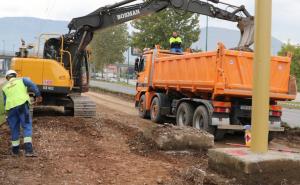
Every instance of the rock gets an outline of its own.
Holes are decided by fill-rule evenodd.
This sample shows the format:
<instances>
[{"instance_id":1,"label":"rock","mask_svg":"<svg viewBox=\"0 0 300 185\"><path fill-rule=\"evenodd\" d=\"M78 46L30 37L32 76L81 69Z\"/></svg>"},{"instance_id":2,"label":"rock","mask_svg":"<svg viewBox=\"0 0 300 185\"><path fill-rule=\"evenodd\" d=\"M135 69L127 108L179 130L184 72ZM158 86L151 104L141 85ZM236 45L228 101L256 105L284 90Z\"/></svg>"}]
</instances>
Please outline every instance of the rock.
<instances>
[{"instance_id":1,"label":"rock","mask_svg":"<svg viewBox=\"0 0 300 185\"><path fill-rule=\"evenodd\" d=\"M81 157L85 157L87 156L83 153L79 153L78 156Z\"/></svg>"},{"instance_id":2,"label":"rock","mask_svg":"<svg viewBox=\"0 0 300 185\"><path fill-rule=\"evenodd\" d=\"M202 149L208 149L213 147L214 145L214 136L202 130L200 130L190 127L182 127L174 126L162 125L164 126L159 126L152 131L151 138L157 145L160 149L165 150L180 150L193 149L197 150Z\"/></svg>"},{"instance_id":3,"label":"rock","mask_svg":"<svg viewBox=\"0 0 300 185\"><path fill-rule=\"evenodd\" d=\"M99 179L97 180L98 184L102 184L103 182L103 180L101 179Z\"/></svg>"},{"instance_id":4,"label":"rock","mask_svg":"<svg viewBox=\"0 0 300 185\"><path fill-rule=\"evenodd\" d=\"M157 180L157 184L163 184L163 181L161 177L158 177Z\"/></svg>"},{"instance_id":5,"label":"rock","mask_svg":"<svg viewBox=\"0 0 300 185\"><path fill-rule=\"evenodd\" d=\"M72 173L72 170L69 168L65 168L67 169L63 169L62 172L65 173Z\"/></svg>"},{"instance_id":6,"label":"rock","mask_svg":"<svg viewBox=\"0 0 300 185\"><path fill-rule=\"evenodd\" d=\"M206 175L206 172L198 168L194 167L191 167L187 169L184 175L185 180L192 183L192 184L199 185L203 185L204 180Z\"/></svg>"},{"instance_id":7,"label":"rock","mask_svg":"<svg viewBox=\"0 0 300 185\"><path fill-rule=\"evenodd\" d=\"M93 136L96 136L97 134L97 132L96 131L92 131L90 134Z\"/></svg>"},{"instance_id":8,"label":"rock","mask_svg":"<svg viewBox=\"0 0 300 185\"><path fill-rule=\"evenodd\" d=\"M39 165L41 166L39 167L44 168L44 165L42 164Z\"/></svg>"}]
</instances>

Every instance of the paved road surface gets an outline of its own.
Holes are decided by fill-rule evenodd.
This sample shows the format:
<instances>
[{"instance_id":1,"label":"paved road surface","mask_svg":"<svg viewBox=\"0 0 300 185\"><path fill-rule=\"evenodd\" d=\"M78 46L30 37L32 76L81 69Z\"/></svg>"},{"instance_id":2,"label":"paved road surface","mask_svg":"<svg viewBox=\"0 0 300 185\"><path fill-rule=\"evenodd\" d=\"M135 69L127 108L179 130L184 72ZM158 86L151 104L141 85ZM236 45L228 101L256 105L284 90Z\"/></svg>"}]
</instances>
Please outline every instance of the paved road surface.
<instances>
[{"instance_id":1,"label":"paved road surface","mask_svg":"<svg viewBox=\"0 0 300 185\"><path fill-rule=\"evenodd\" d=\"M300 102L300 93L297 93L297 96L295 101Z\"/></svg>"},{"instance_id":2,"label":"paved road surface","mask_svg":"<svg viewBox=\"0 0 300 185\"><path fill-rule=\"evenodd\" d=\"M119 84L106 82L98 81L91 81L91 86L94 86L110 90L111 91L122 92L127 94L134 95L135 93L135 89L134 87L124 86ZM288 125L294 128L295 127L300 127L300 110L290 109L283 109L283 113L282 120L287 123L288 123ZM300 93L298 93L297 100L298 101L300 101Z\"/></svg>"},{"instance_id":3,"label":"paved road surface","mask_svg":"<svg viewBox=\"0 0 300 185\"><path fill-rule=\"evenodd\" d=\"M282 120L287 123L288 123L289 126L293 128L296 127L300 127L300 110L292 109L288 109L284 108L283 111Z\"/></svg>"},{"instance_id":4,"label":"paved road surface","mask_svg":"<svg viewBox=\"0 0 300 185\"><path fill-rule=\"evenodd\" d=\"M132 95L135 95L135 88L133 87L121 85L116 83L112 83L100 81L96 81L92 80L90 83L90 86L94 87L98 87L112 91L119 92L121 92Z\"/></svg>"}]
</instances>

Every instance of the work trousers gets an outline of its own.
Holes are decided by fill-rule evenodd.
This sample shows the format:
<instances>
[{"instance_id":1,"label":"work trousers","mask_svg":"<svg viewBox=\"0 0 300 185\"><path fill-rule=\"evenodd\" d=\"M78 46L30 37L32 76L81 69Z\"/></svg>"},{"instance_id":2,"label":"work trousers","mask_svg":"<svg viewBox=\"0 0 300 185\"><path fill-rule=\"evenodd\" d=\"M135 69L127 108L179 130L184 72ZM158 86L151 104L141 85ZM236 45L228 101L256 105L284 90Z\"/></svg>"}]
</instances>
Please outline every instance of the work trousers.
<instances>
[{"instance_id":1,"label":"work trousers","mask_svg":"<svg viewBox=\"0 0 300 185\"><path fill-rule=\"evenodd\" d=\"M25 143L31 143L32 141L32 119L30 113L30 109L28 103L28 102L25 103L19 106L13 108L8 111L8 115L7 119L11 132L11 138L12 146L19 146L20 144L20 127L24 128L23 129L24 144Z\"/></svg>"},{"instance_id":2,"label":"work trousers","mask_svg":"<svg viewBox=\"0 0 300 185\"><path fill-rule=\"evenodd\" d=\"M171 52L178 53L182 53L183 52L182 48L171 48Z\"/></svg>"}]
</instances>

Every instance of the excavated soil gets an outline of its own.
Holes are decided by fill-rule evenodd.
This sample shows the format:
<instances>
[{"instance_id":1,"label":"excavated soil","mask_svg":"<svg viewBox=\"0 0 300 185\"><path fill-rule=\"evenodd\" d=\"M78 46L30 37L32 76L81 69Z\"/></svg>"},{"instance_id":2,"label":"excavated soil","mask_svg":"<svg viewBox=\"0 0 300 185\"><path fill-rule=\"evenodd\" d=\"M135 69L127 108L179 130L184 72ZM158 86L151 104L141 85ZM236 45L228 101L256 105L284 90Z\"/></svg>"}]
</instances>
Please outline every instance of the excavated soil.
<instances>
[{"instance_id":1,"label":"excavated soil","mask_svg":"<svg viewBox=\"0 0 300 185\"><path fill-rule=\"evenodd\" d=\"M106 95L99 97L93 93L93 97L100 106L97 107L97 117L92 119L87 119L75 118L63 115L60 109L49 108L45 109L37 110L33 121L34 133L33 139L35 151L39 154L37 158L26 158L22 155L15 157L10 156L9 147L9 130L5 124L0 129L0 184L7 185L64 184L91 184L150 185L154 184L171 185L192 185L201 184L216 185L239 184L239 179L225 177L207 169L207 164L208 160L206 151L183 151L179 152L171 151L160 151L153 142L145 138L138 128L144 125L153 124L149 121L140 119L133 110L132 102L123 101L117 98L109 97ZM217 145L224 146L227 141L225 141ZM300 137L296 134L294 134L293 139Z\"/></svg>"},{"instance_id":2,"label":"excavated soil","mask_svg":"<svg viewBox=\"0 0 300 185\"><path fill-rule=\"evenodd\" d=\"M10 156L9 147L9 130L7 125L1 126L0 155L0 184L6 185L17 184L27 185L44 184L126 184L130 185L134 184L138 185L143 184L199 184L197 180L199 175L194 171L188 169L193 167L202 171L206 171L207 165L207 158L206 153L193 151L177 152L164 152L158 151L154 143L144 138L142 134L135 128L122 123L138 121L138 119L132 116L122 116L113 112L113 110L98 107L99 116L93 119L84 119L65 116L57 110L43 110L39 115L45 115L45 111L56 116L49 116L35 117L33 121L34 133L34 148L39 157L35 158L26 158L22 155L15 157ZM212 172L205 176L204 184L227 184L233 180L218 176L218 178L211 178L211 176L216 176Z\"/></svg>"}]
</instances>

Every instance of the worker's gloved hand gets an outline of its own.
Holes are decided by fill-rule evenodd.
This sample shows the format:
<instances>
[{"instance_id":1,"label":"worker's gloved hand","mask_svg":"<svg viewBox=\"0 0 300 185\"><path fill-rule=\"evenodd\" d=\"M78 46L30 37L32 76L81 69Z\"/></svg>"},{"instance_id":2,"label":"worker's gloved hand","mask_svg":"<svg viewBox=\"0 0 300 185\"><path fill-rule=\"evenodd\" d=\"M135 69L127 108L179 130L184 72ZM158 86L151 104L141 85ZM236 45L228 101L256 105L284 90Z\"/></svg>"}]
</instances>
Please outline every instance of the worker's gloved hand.
<instances>
[{"instance_id":1,"label":"worker's gloved hand","mask_svg":"<svg viewBox=\"0 0 300 185\"><path fill-rule=\"evenodd\" d=\"M36 96L36 103L41 103L43 100L42 96L38 96L37 98Z\"/></svg>"}]
</instances>

